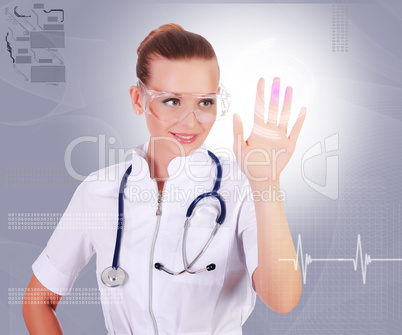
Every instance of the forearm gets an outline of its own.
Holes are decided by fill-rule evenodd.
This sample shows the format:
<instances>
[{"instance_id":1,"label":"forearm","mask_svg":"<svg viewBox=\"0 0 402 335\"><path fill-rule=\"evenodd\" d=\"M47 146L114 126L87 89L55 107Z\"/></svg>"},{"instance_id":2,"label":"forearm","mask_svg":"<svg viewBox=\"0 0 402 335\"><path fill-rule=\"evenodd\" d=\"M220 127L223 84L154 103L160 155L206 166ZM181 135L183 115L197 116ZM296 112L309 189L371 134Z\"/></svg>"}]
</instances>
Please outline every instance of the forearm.
<instances>
[{"instance_id":1,"label":"forearm","mask_svg":"<svg viewBox=\"0 0 402 335\"><path fill-rule=\"evenodd\" d=\"M54 293L42 285L35 275L33 275L29 283L24 296L22 310L24 319L28 330L31 335L58 335L63 334L61 326L55 312L58 304L62 296Z\"/></svg>"},{"instance_id":2,"label":"forearm","mask_svg":"<svg viewBox=\"0 0 402 335\"><path fill-rule=\"evenodd\" d=\"M253 193L256 214L258 234L258 266L253 275L253 279L257 293L262 301L270 308L281 313L288 313L296 306L300 298L302 285L300 268L297 264L297 272L293 262L288 262L278 261L282 258L291 259L297 259L295 249L288 225L283 203L279 197L280 185L279 180L266 182L250 182Z\"/></svg>"}]
</instances>

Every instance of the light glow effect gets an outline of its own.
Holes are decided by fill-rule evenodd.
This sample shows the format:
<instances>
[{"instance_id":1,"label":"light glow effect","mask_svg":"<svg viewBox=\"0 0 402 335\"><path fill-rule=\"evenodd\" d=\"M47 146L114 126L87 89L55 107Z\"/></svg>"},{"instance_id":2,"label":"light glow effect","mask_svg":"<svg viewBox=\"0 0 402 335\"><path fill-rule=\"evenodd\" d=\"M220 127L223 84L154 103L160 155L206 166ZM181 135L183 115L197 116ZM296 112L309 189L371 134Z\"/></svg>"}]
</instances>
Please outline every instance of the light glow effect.
<instances>
[{"instance_id":1,"label":"light glow effect","mask_svg":"<svg viewBox=\"0 0 402 335\"><path fill-rule=\"evenodd\" d=\"M314 99L314 80L310 71L304 63L296 57L279 51L277 47L276 38L270 38L251 45L242 52L232 63L231 69L228 71L229 77L221 78L232 97L232 103L227 118L232 118L233 113L238 113L241 117L244 128L244 139L247 139L253 128L265 136L273 137L266 130L254 125L254 111L257 107L259 116L263 118L265 122L273 122L272 117L278 116L277 122L288 122L287 136L289 136L296 119L304 114L299 114L302 107L306 106L309 113ZM268 111L270 100L272 83L275 77L280 77L280 87L274 88L273 92L279 100L279 109L276 115L269 115ZM265 91L264 102L256 99L257 84L260 77L265 78ZM291 110L280 119L285 96L285 92L292 95ZM225 120L227 127L223 130L226 138L232 136L232 120ZM217 139L211 138L207 143L221 142ZM286 86L291 86L293 90L286 90ZM221 140L222 136L221 127L219 133Z\"/></svg>"}]
</instances>

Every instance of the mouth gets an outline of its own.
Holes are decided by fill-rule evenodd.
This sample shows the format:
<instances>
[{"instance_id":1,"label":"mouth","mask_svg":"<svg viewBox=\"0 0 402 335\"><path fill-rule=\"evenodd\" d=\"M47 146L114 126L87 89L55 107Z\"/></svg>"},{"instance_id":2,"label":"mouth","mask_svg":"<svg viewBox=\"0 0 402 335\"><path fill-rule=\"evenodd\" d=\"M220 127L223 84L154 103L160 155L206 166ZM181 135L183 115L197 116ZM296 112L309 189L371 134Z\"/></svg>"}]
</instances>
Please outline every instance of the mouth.
<instances>
[{"instance_id":1,"label":"mouth","mask_svg":"<svg viewBox=\"0 0 402 335\"><path fill-rule=\"evenodd\" d=\"M169 132L178 142L185 144L189 144L192 143L197 139L198 135L198 134L177 133L176 133Z\"/></svg>"}]
</instances>

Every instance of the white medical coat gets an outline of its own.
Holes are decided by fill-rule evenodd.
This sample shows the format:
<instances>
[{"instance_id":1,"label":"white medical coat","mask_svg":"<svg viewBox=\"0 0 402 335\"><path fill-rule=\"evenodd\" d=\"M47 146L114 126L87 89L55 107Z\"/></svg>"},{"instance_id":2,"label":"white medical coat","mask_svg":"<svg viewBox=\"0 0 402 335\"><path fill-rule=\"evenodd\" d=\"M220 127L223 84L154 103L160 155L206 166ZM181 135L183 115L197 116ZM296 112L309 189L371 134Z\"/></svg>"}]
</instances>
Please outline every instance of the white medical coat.
<instances>
[{"instance_id":1,"label":"white medical coat","mask_svg":"<svg viewBox=\"0 0 402 335\"><path fill-rule=\"evenodd\" d=\"M91 173L77 188L66 210L43 251L32 266L34 274L45 287L58 294L64 294L70 290L81 269L88 263L92 256L96 253L96 272L106 327L110 335L145 334L155 334L155 325L159 335L196 334L242 335L242 326L253 310L256 300L256 294L252 286L252 275L257 266L257 228L254 204L248 179L239 169L236 160L218 156L221 162L223 174L219 192L226 202L226 218L206 251L190 269L198 270L213 262L217 269L192 275L188 273L173 276L154 268L156 261L173 271L183 271L182 250L183 226L188 206L198 195L213 190L216 174L216 165L210 157L204 144L191 155L175 157L168 165L169 179L165 181L161 206L162 211L158 228L156 215L158 192L156 180L150 178L149 168L145 158L149 141L133 149L132 159ZM190 263L199 252L209 237L219 211L219 201L209 198L199 202L188 228L187 247L187 258ZM118 211L118 196L121 179L131 163L132 170L124 190L124 218L119 265L129 276L121 287L105 287L100 278L103 270L112 265L116 238ZM155 238L154 251L152 245Z\"/></svg>"}]
</instances>

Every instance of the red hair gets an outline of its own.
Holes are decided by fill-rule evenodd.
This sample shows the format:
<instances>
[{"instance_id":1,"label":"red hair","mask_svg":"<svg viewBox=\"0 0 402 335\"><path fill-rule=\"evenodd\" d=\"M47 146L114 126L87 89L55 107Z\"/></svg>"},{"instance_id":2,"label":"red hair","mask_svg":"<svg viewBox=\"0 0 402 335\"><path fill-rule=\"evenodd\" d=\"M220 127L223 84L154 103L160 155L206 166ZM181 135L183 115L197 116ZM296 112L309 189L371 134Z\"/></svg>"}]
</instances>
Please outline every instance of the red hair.
<instances>
[{"instance_id":1,"label":"red hair","mask_svg":"<svg viewBox=\"0 0 402 335\"><path fill-rule=\"evenodd\" d=\"M144 84L147 84L150 78L150 61L156 58L161 57L171 60L182 60L196 58L209 60L217 57L211 44L202 36L185 30L178 24L171 23L169 24L165 24L150 32L148 36L143 40L137 49L138 60L137 61L136 70L137 78L141 80Z\"/></svg>"}]
</instances>

